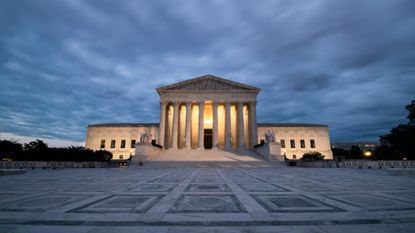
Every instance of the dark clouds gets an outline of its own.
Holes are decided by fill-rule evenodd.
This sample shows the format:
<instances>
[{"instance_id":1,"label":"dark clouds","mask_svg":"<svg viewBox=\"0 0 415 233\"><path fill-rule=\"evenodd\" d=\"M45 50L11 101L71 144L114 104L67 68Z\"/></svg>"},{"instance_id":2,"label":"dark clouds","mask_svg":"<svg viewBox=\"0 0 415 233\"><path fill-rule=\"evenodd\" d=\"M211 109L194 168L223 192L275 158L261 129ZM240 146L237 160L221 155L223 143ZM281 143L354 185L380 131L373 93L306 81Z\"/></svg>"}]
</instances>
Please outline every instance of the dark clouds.
<instances>
[{"instance_id":1,"label":"dark clouds","mask_svg":"<svg viewBox=\"0 0 415 233\"><path fill-rule=\"evenodd\" d=\"M396 124L405 121L405 105L415 98L415 31L415 1L328 1L126 1L76 1L72 0L18 1L5 0L0 3L0 131L19 135L75 141L84 141L86 124L103 122L157 122L159 117L156 87L205 74L211 74L254 85L263 89L259 97L258 122L299 122L324 123L330 125L332 140L375 140Z\"/></svg>"}]
</instances>

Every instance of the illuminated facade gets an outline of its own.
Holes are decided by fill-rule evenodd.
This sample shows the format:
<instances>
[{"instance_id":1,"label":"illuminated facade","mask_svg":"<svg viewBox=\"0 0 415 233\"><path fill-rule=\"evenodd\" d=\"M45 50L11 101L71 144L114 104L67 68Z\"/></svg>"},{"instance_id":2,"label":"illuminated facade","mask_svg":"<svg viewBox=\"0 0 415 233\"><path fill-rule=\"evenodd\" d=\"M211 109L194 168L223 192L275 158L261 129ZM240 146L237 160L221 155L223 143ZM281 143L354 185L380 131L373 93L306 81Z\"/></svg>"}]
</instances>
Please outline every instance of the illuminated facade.
<instances>
[{"instance_id":1,"label":"illuminated facade","mask_svg":"<svg viewBox=\"0 0 415 233\"><path fill-rule=\"evenodd\" d=\"M277 142L281 143L281 154L291 159L298 159L307 151L318 151L325 155L326 160L332 158L329 140L328 127L324 125L308 124L257 124L256 117L256 99L261 89L254 87L209 75L158 88L157 91L160 97L160 123L150 124L131 123L119 124L105 124L89 125L87 130L86 147L96 150L105 149L113 152L115 159L124 159L134 154L135 143L140 141L140 134L151 134L151 139L167 150L196 150L215 149L232 151L233 150L251 150L264 138L267 131L273 131L276 135Z\"/></svg>"}]
</instances>

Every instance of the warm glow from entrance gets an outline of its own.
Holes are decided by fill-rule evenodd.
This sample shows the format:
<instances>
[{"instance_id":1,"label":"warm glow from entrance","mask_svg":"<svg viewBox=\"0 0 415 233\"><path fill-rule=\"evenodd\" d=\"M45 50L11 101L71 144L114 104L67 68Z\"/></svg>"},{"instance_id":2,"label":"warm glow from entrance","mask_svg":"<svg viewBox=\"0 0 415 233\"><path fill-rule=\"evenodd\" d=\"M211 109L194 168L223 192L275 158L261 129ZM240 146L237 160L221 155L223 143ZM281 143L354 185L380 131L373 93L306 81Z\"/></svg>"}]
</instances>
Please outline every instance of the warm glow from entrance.
<instances>
[{"instance_id":1,"label":"warm glow from entrance","mask_svg":"<svg viewBox=\"0 0 415 233\"><path fill-rule=\"evenodd\" d=\"M206 102L205 102L204 115L204 129L212 129L213 127L213 108L212 103Z\"/></svg>"}]
</instances>

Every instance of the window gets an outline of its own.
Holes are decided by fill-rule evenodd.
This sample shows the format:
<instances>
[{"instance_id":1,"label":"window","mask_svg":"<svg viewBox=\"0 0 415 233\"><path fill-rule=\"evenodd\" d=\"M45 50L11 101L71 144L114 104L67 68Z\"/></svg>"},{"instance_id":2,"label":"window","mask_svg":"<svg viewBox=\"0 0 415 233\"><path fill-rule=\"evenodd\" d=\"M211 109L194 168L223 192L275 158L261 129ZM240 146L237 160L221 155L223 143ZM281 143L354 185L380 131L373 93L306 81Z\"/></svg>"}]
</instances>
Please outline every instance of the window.
<instances>
[{"instance_id":1,"label":"window","mask_svg":"<svg viewBox=\"0 0 415 233\"><path fill-rule=\"evenodd\" d=\"M315 141L316 140L312 139L310 141L310 146L311 148L315 148Z\"/></svg>"},{"instance_id":2,"label":"window","mask_svg":"<svg viewBox=\"0 0 415 233\"><path fill-rule=\"evenodd\" d=\"M295 140L291 139L290 142L291 148L295 148Z\"/></svg>"},{"instance_id":3,"label":"window","mask_svg":"<svg viewBox=\"0 0 415 233\"><path fill-rule=\"evenodd\" d=\"M103 148L105 148L105 140L101 140L100 146L101 150Z\"/></svg>"},{"instance_id":4,"label":"window","mask_svg":"<svg viewBox=\"0 0 415 233\"><path fill-rule=\"evenodd\" d=\"M286 140L282 139L280 141L281 148L285 148L285 141Z\"/></svg>"},{"instance_id":5,"label":"window","mask_svg":"<svg viewBox=\"0 0 415 233\"><path fill-rule=\"evenodd\" d=\"M294 159L296 159L296 155L294 153L293 158Z\"/></svg>"},{"instance_id":6,"label":"window","mask_svg":"<svg viewBox=\"0 0 415 233\"><path fill-rule=\"evenodd\" d=\"M123 155L121 155L120 154L119 159L123 159Z\"/></svg>"},{"instance_id":7,"label":"window","mask_svg":"<svg viewBox=\"0 0 415 233\"><path fill-rule=\"evenodd\" d=\"M131 140L131 146L129 147L134 148L135 148L136 140Z\"/></svg>"},{"instance_id":8,"label":"window","mask_svg":"<svg viewBox=\"0 0 415 233\"><path fill-rule=\"evenodd\" d=\"M301 148L305 148L305 140L303 139L300 140Z\"/></svg>"},{"instance_id":9,"label":"window","mask_svg":"<svg viewBox=\"0 0 415 233\"><path fill-rule=\"evenodd\" d=\"M121 148L125 148L126 140L121 140Z\"/></svg>"},{"instance_id":10,"label":"window","mask_svg":"<svg viewBox=\"0 0 415 233\"><path fill-rule=\"evenodd\" d=\"M115 146L116 140L112 139L114 140L111 140L111 143L110 148L115 148Z\"/></svg>"}]
</instances>

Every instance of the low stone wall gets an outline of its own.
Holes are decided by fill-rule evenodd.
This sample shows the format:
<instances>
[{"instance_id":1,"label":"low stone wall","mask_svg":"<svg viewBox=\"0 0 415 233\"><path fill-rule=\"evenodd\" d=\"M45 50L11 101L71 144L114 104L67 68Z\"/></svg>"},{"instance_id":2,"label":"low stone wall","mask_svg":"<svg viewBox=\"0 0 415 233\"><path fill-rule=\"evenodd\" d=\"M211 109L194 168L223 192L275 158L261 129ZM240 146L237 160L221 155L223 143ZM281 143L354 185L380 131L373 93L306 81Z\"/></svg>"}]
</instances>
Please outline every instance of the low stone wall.
<instances>
[{"instance_id":1,"label":"low stone wall","mask_svg":"<svg viewBox=\"0 0 415 233\"><path fill-rule=\"evenodd\" d=\"M79 162L67 161L63 162L59 161L0 161L0 169L7 169L11 168L16 169L21 169L44 168L105 168L110 167L110 163L106 162Z\"/></svg>"},{"instance_id":2,"label":"low stone wall","mask_svg":"<svg viewBox=\"0 0 415 233\"><path fill-rule=\"evenodd\" d=\"M348 160L340 162L339 163L339 167L346 168L360 168L377 169L398 168L415 168L415 161L413 160L407 161L409 160L402 160L382 161L375 161L355 160Z\"/></svg>"},{"instance_id":3,"label":"low stone wall","mask_svg":"<svg viewBox=\"0 0 415 233\"><path fill-rule=\"evenodd\" d=\"M415 161L393 160L395 161L381 161L359 160L348 160L340 162L333 160L325 160L323 161L314 161L310 162L298 161L293 161L290 163L295 163L295 166L302 167L326 168L346 168L367 169L378 169L401 168L415 168Z\"/></svg>"},{"instance_id":4,"label":"low stone wall","mask_svg":"<svg viewBox=\"0 0 415 233\"><path fill-rule=\"evenodd\" d=\"M306 167L323 168L337 168L340 166L338 162L334 160L325 160L321 161L312 161L308 162L298 161L297 164L298 167Z\"/></svg>"}]
</instances>

